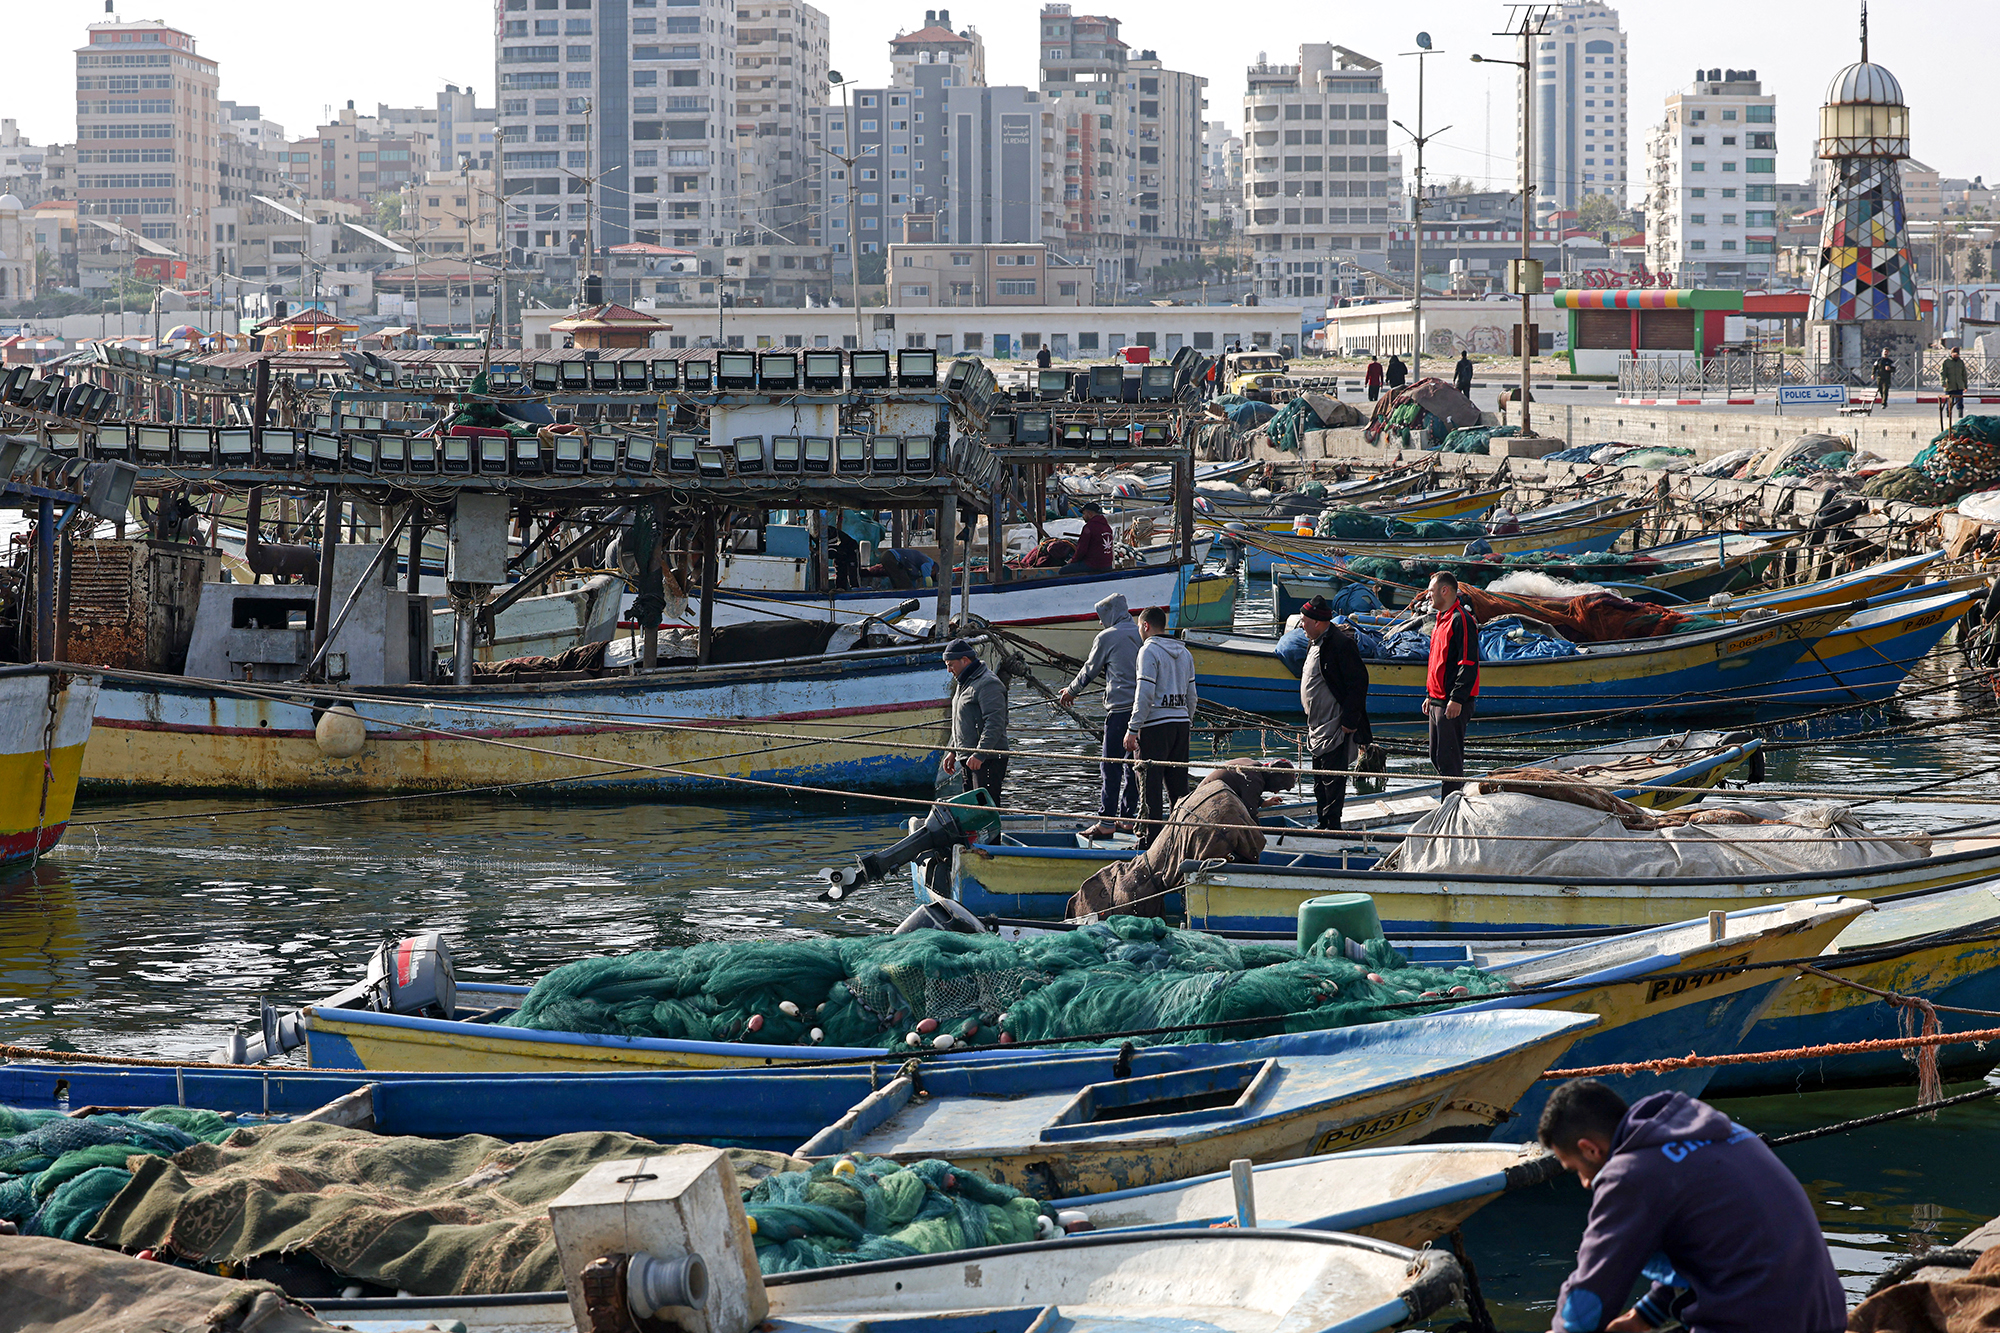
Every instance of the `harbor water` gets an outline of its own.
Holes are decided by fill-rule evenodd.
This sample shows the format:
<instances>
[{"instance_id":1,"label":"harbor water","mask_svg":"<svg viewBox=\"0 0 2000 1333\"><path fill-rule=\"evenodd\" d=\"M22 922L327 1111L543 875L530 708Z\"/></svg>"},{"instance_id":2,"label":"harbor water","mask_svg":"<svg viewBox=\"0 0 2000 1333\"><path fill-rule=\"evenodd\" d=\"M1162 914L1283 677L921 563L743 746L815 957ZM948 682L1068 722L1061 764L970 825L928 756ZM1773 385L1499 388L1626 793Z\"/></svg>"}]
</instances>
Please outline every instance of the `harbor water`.
<instances>
[{"instance_id":1,"label":"harbor water","mask_svg":"<svg viewBox=\"0 0 2000 1333\"><path fill-rule=\"evenodd\" d=\"M254 800L83 802L67 841L36 870L0 885L0 1038L17 1045L204 1059L232 1023L248 1031L261 1000L295 1005L352 981L377 943L423 927L447 932L461 976L523 981L581 955L730 939L861 933L891 928L913 905L902 878L833 904L821 901L815 872L898 837L906 808L865 801L719 806L578 803L430 796L379 802L275 805ZM1986 1102L1783 1150L1814 1199L1853 1299L1901 1256L1953 1242L2000 1210L2000 1108ZM1890 796L1927 785L1928 800L1882 800L1863 815L1882 829L1935 829L1986 815L2000 788L1982 728L1956 719L1993 701L1964 685L1885 709L1774 733L1775 741L1808 743L1771 752L1768 785ZM1585 1212L1585 1192L1567 1179L1489 1207L1467 1224L1465 1239L1500 1328L1545 1329L1555 1289L1573 1259ZM1910 1103L1910 1087L1724 1102L1730 1114L1759 1131L1786 1133ZM1096 800L1094 766L1015 761L1007 804L1086 812ZM1017 709L1017 747L1077 755L1088 741L1045 708ZM1535 735L1536 742L1573 748L1611 732ZM1475 728L1474 744L1535 727L1514 721ZM1918 688L1955 664L1947 648ZM1256 751L1259 733L1238 733L1236 746ZM1414 756L1399 755L1391 768L1416 770ZM1882 1036L1896 1023L1885 1007Z\"/></svg>"}]
</instances>

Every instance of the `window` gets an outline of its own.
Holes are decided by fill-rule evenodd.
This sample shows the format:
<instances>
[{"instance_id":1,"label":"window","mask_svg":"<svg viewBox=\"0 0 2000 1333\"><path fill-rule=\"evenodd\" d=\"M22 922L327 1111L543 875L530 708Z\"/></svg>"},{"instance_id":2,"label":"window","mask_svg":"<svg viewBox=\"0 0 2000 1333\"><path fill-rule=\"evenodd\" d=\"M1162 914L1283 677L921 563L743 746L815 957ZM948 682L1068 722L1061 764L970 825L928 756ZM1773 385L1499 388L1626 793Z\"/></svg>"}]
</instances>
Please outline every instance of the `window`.
<instances>
[{"instance_id":1,"label":"window","mask_svg":"<svg viewBox=\"0 0 2000 1333\"><path fill-rule=\"evenodd\" d=\"M1706 141L1705 135L1689 135L1689 141L1690 145L1705 145Z\"/></svg>"},{"instance_id":2,"label":"window","mask_svg":"<svg viewBox=\"0 0 2000 1333\"><path fill-rule=\"evenodd\" d=\"M1721 164L1721 168L1724 173L1733 173L1737 171L1738 164L1734 161L1726 161Z\"/></svg>"},{"instance_id":3,"label":"window","mask_svg":"<svg viewBox=\"0 0 2000 1333\"><path fill-rule=\"evenodd\" d=\"M1774 123L1774 117L1775 107L1770 105L1753 105L1746 109L1745 120L1750 123L1757 124L1767 124Z\"/></svg>"},{"instance_id":4,"label":"window","mask_svg":"<svg viewBox=\"0 0 2000 1333\"><path fill-rule=\"evenodd\" d=\"M1702 213L1691 213L1688 219L1689 225L1698 226L1706 224L1706 215Z\"/></svg>"},{"instance_id":5,"label":"window","mask_svg":"<svg viewBox=\"0 0 2000 1333\"><path fill-rule=\"evenodd\" d=\"M571 18L566 21L565 30L566 35L575 36L589 36L593 30L590 18Z\"/></svg>"},{"instance_id":6,"label":"window","mask_svg":"<svg viewBox=\"0 0 2000 1333\"><path fill-rule=\"evenodd\" d=\"M1744 218L1746 226L1776 226L1775 210L1750 210L1745 212Z\"/></svg>"},{"instance_id":7,"label":"window","mask_svg":"<svg viewBox=\"0 0 2000 1333\"><path fill-rule=\"evenodd\" d=\"M1706 163L1702 161L1692 161L1688 163L1688 168L1690 172L1705 172L1706 168Z\"/></svg>"},{"instance_id":8,"label":"window","mask_svg":"<svg viewBox=\"0 0 2000 1333\"><path fill-rule=\"evenodd\" d=\"M1726 199L1733 199L1738 197L1738 190L1734 188L1724 188L1721 192L1721 196Z\"/></svg>"},{"instance_id":9,"label":"window","mask_svg":"<svg viewBox=\"0 0 2000 1333\"><path fill-rule=\"evenodd\" d=\"M1748 158L1745 163L1745 170L1752 174L1775 174L1775 158Z\"/></svg>"},{"instance_id":10,"label":"window","mask_svg":"<svg viewBox=\"0 0 2000 1333\"><path fill-rule=\"evenodd\" d=\"M1775 240L1768 238L1751 238L1746 241L1744 249L1745 253L1752 254L1770 255L1775 253Z\"/></svg>"},{"instance_id":11,"label":"window","mask_svg":"<svg viewBox=\"0 0 2000 1333\"><path fill-rule=\"evenodd\" d=\"M547 63L557 61L559 52L557 46L531 46L503 47L502 56L502 64L527 63Z\"/></svg>"},{"instance_id":12,"label":"window","mask_svg":"<svg viewBox=\"0 0 2000 1333\"><path fill-rule=\"evenodd\" d=\"M1731 213L1721 214L1722 218L1722 225L1727 226L1732 226L1737 225L1738 215Z\"/></svg>"},{"instance_id":13,"label":"window","mask_svg":"<svg viewBox=\"0 0 2000 1333\"><path fill-rule=\"evenodd\" d=\"M1705 251L1706 245L1705 240L1696 239L1688 241L1688 247L1690 251Z\"/></svg>"},{"instance_id":14,"label":"window","mask_svg":"<svg viewBox=\"0 0 2000 1333\"><path fill-rule=\"evenodd\" d=\"M1704 188L1696 187L1690 190L1690 197L1697 199L1705 198L1706 192Z\"/></svg>"},{"instance_id":15,"label":"window","mask_svg":"<svg viewBox=\"0 0 2000 1333\"><path fill-rule=\"evenodd\" d=\"M1733 109L1724 109L1721 113L1721 119L1724 121L1735 121L1738 117L1737 110Z\"/></svg>"},{"instance_id":16,"label":"window","mask_svg":"<svg viewBox=\"0 0 2000 1333\"><path fill-rule=\"evenodd\" d=\"M1776 202L1776 187L1772 185L1753 185L1745 187L1744 199L1755 202ZM1787 200L1791 199L1788 193Z\"/></svg>"},{"instance_id":17,"label":"window","mask_svg":"<svg viewBox=\"0 0 2000 1333\"><path fill-rule=\"evenodd\" d=\"M860 132L865 133L877 132L878 126L878 121L874 119L862 119L859 126Z\"/></svg>"},{"instance_id":18,"label":"window","mask_svg":"<svg viewBox=\"0 0 2000 1333\"><path fill-rule=\"evenodd\" d=\"M1721 249L1724 251L1733 251L1737 250L1737 241L1733 239L1726 239L1721 242Z\"/></svg>"},{"instance_id":19,"label":"window","mask_svg":"<svg viewBox=\"0 0 2000 1333\"><path fill-rule=\"evenodd\" d=\"M1731 135L1724 135L1721 142L1725 146L1735 146L1737 143L1737 136Z\"/></svg>"}]
</instances>

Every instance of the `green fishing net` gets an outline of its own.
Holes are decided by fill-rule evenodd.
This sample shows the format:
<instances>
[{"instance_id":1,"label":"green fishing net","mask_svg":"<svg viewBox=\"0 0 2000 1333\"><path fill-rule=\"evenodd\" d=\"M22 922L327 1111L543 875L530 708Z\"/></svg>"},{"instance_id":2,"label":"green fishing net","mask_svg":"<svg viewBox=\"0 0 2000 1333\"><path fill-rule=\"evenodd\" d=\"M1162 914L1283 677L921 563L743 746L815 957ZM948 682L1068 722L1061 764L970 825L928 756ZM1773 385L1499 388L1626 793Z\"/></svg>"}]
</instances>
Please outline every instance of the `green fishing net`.
<instances>
[{"instance_id":1,"label":"green fishing net","mask_svg":"<svg viewBox=\"0 0 2000 1333\"><path fill-rule=\"evenodd\" d=\"M910 1164L858 1155L818 1163L809 1171L771 1175L746 1192L743 1205L752 1221L760 1269L769 1274L1035 1240L1043 1205L1009 1187L934 1159Z\"/></svg>"},{"instance_id":2,"label":"green fishing net","mask_svg":"<svg viewBox=\"0 0 2000 1333\"><path fill-rule=\"evenodd\" d=\"M0 1218L16 1223L24 1234L81 1240L107 1204L132 1178L124 1163L134 1154L169 1156L199 1142L218 1142L238 1128L212 1111L167 1106L136 1114L116 1113L75 1120L59 1112L0 1107Z\"/></svg>"},{"instance_id":3,"label":"green fishing net","mask_svg":"<svg viewBox=\"0 0 2000 1333\"><path fill-rule=\"evenodd\" d=\"M636 1037L880 1048L966 1044L1094 1038L1173 1026L1190 1029L1147 1040L1195 1042L1334 1028L1395 1017L1408 1011L1385 1007L1461 986L1474 995L1505 991L1507 983L1474 970L1413 967L1381 939L1365 944L1365 962L1317 945L1306 954L1274 945L1235 944L1204 932L1175 929L1153 918L1117 916L1070 930L1015 940L930 929L865 938L703 943L685 948L579 960L543 976L505 1023L515 1027Z\"/></svg>"}]
</instances>

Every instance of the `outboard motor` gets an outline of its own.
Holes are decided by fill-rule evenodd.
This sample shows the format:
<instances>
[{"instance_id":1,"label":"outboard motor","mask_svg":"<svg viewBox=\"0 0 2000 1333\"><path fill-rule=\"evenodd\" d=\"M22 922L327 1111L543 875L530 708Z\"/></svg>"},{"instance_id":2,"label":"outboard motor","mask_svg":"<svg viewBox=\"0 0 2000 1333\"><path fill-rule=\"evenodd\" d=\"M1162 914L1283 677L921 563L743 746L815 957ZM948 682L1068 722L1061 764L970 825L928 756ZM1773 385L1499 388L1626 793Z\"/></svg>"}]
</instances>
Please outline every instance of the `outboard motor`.
<instances>
[{"instance_id":1,"label":"outboard motor","mask_svg":"<svg viewBox=\"0 0 2000 1333\"><path fill-rule=\"evenodd\" d=\"M981 832L998 831L1000 819L985 788L976 788L935 803L923 822L903 838L882 851L858 857L852 866L825 869L821 873L829 883L824 898L837 902L856 886L881 880L913 862L970 841Z\"/></svg>"},{"instance_id":2,"label":"outboard motor","mask_svg":"<svg viewBox=\"0 0 2000 1333\"><path fill-rule=\"evenodd\" d=\"M455 977L447 944L441 932L430 931L382 945L372 957L363 980L318 1002L312 1007L364 1009L397 1014L450 1018L455 1014ZM261 1008L261 1032L247 1039L240 1033L232 1032L227 1043L209 1056L214 1063L255 1064L303 1045L306 1039L302 1010L282 1012L267 1002Z\"/></svg>"}]
</instances>

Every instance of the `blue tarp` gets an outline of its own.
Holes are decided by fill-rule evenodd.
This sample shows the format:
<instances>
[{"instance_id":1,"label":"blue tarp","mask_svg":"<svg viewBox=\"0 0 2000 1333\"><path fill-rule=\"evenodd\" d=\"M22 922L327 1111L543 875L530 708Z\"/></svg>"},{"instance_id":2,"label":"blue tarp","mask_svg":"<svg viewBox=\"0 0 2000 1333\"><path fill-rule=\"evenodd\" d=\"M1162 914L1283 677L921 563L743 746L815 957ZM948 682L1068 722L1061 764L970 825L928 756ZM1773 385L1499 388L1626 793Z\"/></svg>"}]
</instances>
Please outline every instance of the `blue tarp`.
<instances>
[{"instance_id":1,"label":"blue tarp","mask_svg":"<svg viewBox=\"0 0 2000 1333\"><path fill-rule=\"evenodd\" d=\"M1480 647L1481 658L1486 662L1559 658L1577 655L1580 649L1569 641L1541 634L1528 634L1512 638L1507 628L1490 626L1481 628ZM1377 656L1389 660L1426 660L1429 652L1429 637L1413 630L1406 630L1381 642L1381 652L1372 654L1364 648L1364 656Z\"/></svg>"}]
</instances>

